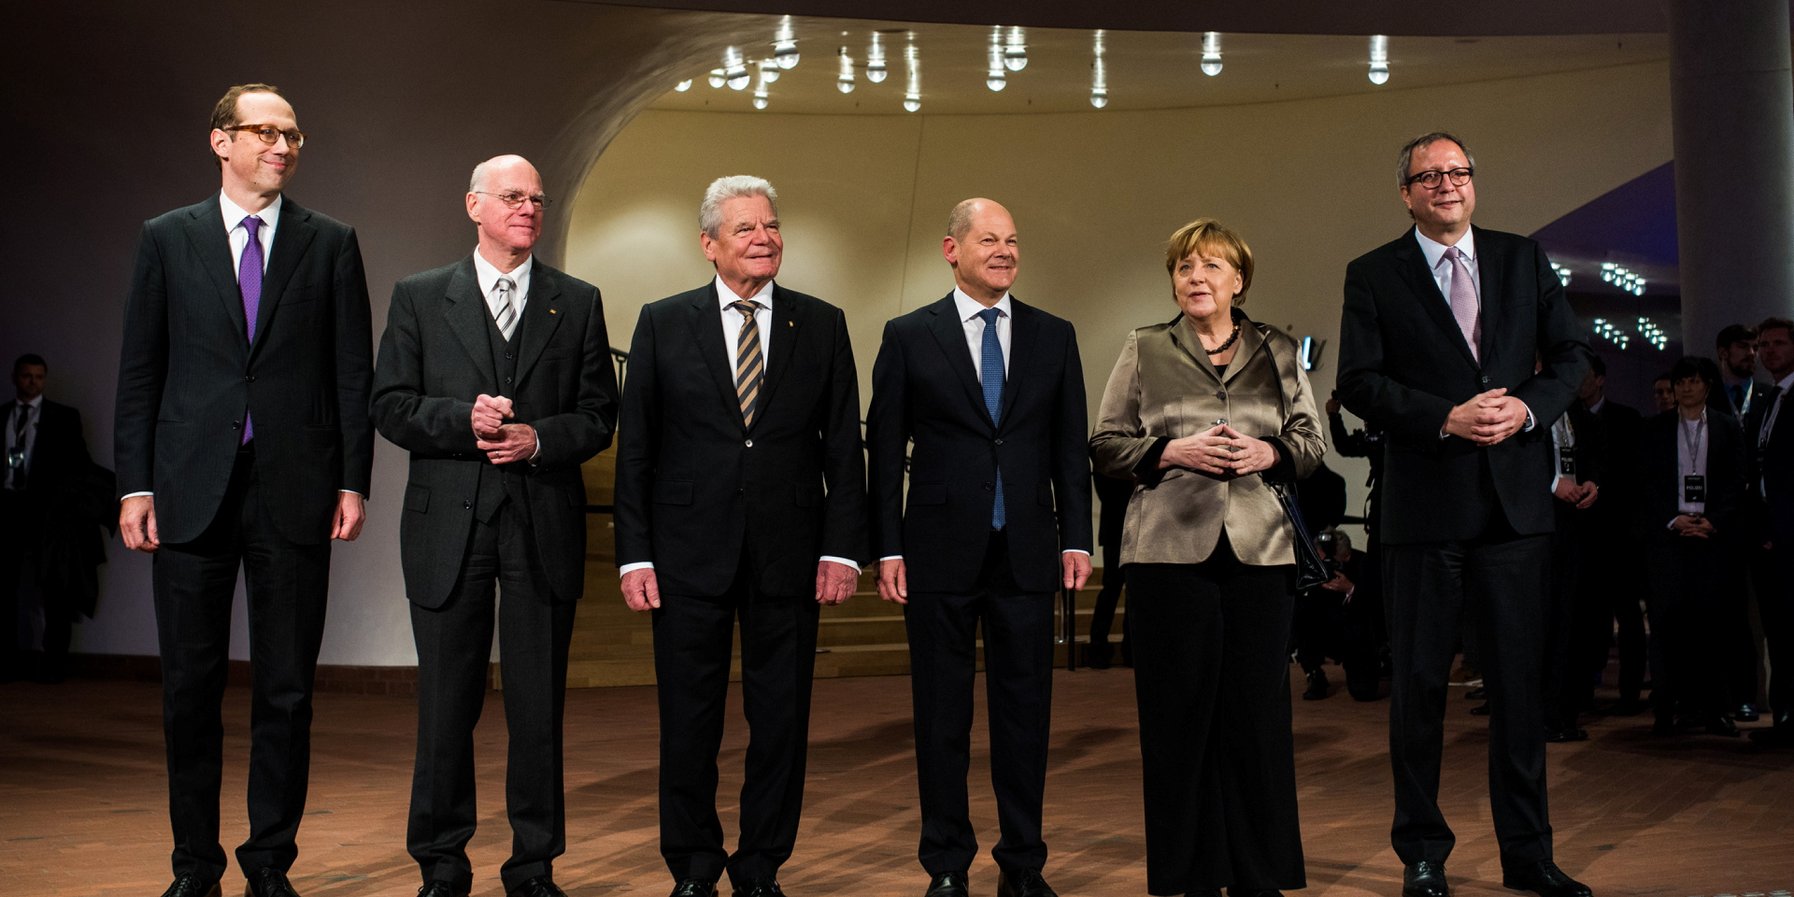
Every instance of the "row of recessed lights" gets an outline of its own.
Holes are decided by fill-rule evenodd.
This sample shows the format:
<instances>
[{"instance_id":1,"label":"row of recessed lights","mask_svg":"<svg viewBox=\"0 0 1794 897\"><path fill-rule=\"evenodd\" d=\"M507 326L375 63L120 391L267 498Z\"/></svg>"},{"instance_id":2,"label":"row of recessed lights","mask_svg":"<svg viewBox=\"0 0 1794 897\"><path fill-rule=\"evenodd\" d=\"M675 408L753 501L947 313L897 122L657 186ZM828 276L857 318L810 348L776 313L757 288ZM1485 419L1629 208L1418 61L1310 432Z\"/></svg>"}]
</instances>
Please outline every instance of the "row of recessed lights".
<instances>
[{"instance_id":1,"label":"row of recessed lights","mask_svg":"<svg viewBox=\"0 0 1794 897\"><path fill-rule=\"evenodd\" d=\"M1606 339L1624 351L1629 345L1632 335L1604 317L1593 318L1593 331L1596 336ZM1668 337L1656 323L1646 316L1638 316L1636 320L1635 332L1647 343L1659 351L1664 351L1668 343Z\"/></svg>"},{"instance_id":2,"label":"row of recessed lights","mask_svg":"<svg viewBox=\"0 0 1794 897\"><path fill-rule=\"evenodd\" d=\"M782 18L771 43L772 55L756 62L757 77L739 46L726 47L719 67L708 72L707 83L714 89L744 90L753 82L753 106L765 110L770 100L769 85L777 81L781 73L795 68L801 59L790 15ZM1026 34L1022 26L993 26L986 52L986 87L995 93L1006 88L1009 74L1021 72L1028 64ZM1093 32L1090 105L1100 110L1108 105L1105 30ZM904 50L907 75L903 106L913 113L921 108L920 59L913 32L907 32ZM889 68L881 32L871 33L864 66L866 80L875 84L885 81ZM1370 36L1368 79L1377 86L1389 80L1388 36ZM1213 31L1202 34L1200 71L1209 76L1218 76L1222 70L1222 34ZM855 62L845 43L838 49L836 87L842 94L852 93L856 86ZM694 78L677 82L674 89L684 93L693 87Z\"/></svg>"}]
</instances>

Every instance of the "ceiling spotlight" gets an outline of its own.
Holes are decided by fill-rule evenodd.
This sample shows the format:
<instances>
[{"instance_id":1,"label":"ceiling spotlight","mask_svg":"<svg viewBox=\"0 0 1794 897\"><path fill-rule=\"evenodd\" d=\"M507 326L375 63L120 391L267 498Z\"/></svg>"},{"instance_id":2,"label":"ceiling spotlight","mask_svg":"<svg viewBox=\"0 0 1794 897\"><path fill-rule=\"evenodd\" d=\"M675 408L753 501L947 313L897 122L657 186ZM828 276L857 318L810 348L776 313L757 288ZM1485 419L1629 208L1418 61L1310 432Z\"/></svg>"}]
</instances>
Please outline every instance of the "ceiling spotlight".
<instances>
[{"instance_id":1,"label":"ceiling spotlight","mask_svg":"<svg viewBox=\"0 0 1794 897\"><path fill-rule=\"evenodd\" d=\"M775 35L774 46L774 60L778 68L789 71L798 64L800 56L792 25L792 18L788 15L783 17Z\"/></svg>"},{"instance_id":2,"label":"ceiling spotlight","mask_svg":"<svg viewBox=\"0 0 1794 897\"><path fill-rule=\"evenodd\" d=\"M871 40L867 55L865 72L867 80L872 83L882 83L888 75L885 52L882 43L880 34L875 31L871 35Z\"/></svg>"},{"instance_id":3,"label":"ceiling spotlight","mask_svg":"<svg viewBox=\"0 0 1794 897\"><path fill-rule=\"evenodd\" d=\"M1023 28L1019 26L1012 26L1009 31L1002 52L1002 64L1009 72L1020 72L1027 66L1028 62L1026 43Z\"/></svg>"},{"instance_id":4,"label":"ceiling spotlight","mask_svg":"<svg viewBox=\"0 0 1794 897\"><path fill-rule=\"evenodd\" d=\"M994 92L1001 92L1006 86L1006 70L1003 63L1002 50L999 37L1000 29L994 29L988 50L987 78L986 85L988 89Z\"/></svg>"},{"instance_id":5,"label":"ceiling spotlight","mask_svg":"<svg viewBox=\"0 0 1794 897\"><path fill-rule=\"evenodd\" d=\"M710 87L718 89L724 87L726 80L724 70L719 68L711 70L708 74L707 81Z\"/></svg>"},{"instance_id":6,"label":"ceiling spotlight","mask_svg":"<svg viewBox=\"0 0 1794 897\"><path fill-rule=\"evenodd\" d=\"M1222 35L1218 32L1209 31L1204 33L1202 43L1201 71L1208 76L1216 76L1223 70L1221 43Z\"/></svg>"},{"instance_id":7,"label":"ceiling spotlight","mask_svg":"<svg viewBox=\"0 0 1794 897\"><path fill-rule=\"evenodd\" d=\"M675 84L674 90L681 93L689 91L693 85L693 79L685 79Z\"/></svg>"},{"instance_id":8,"label":"ceiling spotlight","mask_svg":"<svg viewBox=\"0 0 1794 897\"><path fill-rule=\"evenodd\" d=\"M749 85L750 75L741 52L739 48L731 46L724 50L722 70L728 87L733 90L743 90Z\"/></svg>"},{"instance_id":9,"label":"ceiling spotlight","mask_svg":"<svg viewBox=\"0 0 1794 897\"><path fill-rule=\"evenodd\" d=\"M848 54L847 46L841 46L838 53L838 73L836 83L837 89L844 94L851 93L855 88L855 78L853 60Z\"/></svg>"},{"instance_id":10,"label":"ceiling spotlight","mask_svg":"<svg viewBox=\"0 0 1794 897\"><path fill-rule=\"evenodd\" d=\"M1100 29L1095 32L1093 40L1092 82L1090 102L1095 109L1103 109L1108 103L1108 93L1106 75L1104 31Z\"/></svg>"},{"instance_id":11,"label":"ceiling spotlight","mask_svg":"<svg viewBox=\"0 0 1794 897\"><path fill-rule=\"evenodd\" d=\"M919 112L921 105L919 52L914 42L914 33L910 31L904 53L907 70L907 83L902 107L909 112Z\"/></svg>"},{"instance_id":12,"label":"ceiling spotlight","mask_svg":"<svg viewBox=\"0 0 1794 897\"><path fill-rule=\"evenodd\" d=\"M769 103L769 92L763 87L757 87L753 94L752 104L755 109L759 110L763 110L767 108Z\"/></svg>"},{"instance_id":13,"label":"ceiling spotlight","mask_svg":"<svg viewBox=\"0 0 1794 897\"><path fill-rule=\"evenodd\" d=\"M1388 37L1384 35L1372 35L1369 39L1369 60L1368 79L1374 85L1381 85L1387 82L1390 76L1388 53Z\"/></svg>"},{"instance_id":14,"label":"ceiling spotlight","mask_svg":"<svg viewBox=\"0 0 1794 897\"><path fill-rule=\"evenodd\" d=\"M756 66L760 80L767 84L775 83L782 73L774 60L768 59L761 59Z\"/></svg>"},{"instance_id":15,"label":"ceiling spotlight","mask_svg":"<svg viewBox=\"0 0 1794 897\"><path fill-rule=\"evenodd\" d=\"M1567 266L1559 264L1555 262L1551 262L1550 267L1560 281L1560 285L1567 288L1571 279L1571 269Z\"/></svg>"}]
</instances>

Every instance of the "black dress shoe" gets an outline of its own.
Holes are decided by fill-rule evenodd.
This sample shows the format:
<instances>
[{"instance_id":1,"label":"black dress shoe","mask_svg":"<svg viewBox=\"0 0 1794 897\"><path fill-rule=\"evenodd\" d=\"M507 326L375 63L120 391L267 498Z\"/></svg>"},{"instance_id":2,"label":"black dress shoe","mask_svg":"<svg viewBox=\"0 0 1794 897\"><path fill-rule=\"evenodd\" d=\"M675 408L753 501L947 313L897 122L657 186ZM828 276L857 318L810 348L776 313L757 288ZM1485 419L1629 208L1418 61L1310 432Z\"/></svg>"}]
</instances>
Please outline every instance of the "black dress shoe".
<instances>
[{"instance_id":1,"label":"black dress shoe","mask_svg":"<svg viewBox=\"0 0 1794 897\"><path fill-rule=\"evenodd\" d=\"M1328 698L1330 683L1324 671L1318 668L1306 674L1307 686L1301 697L1305 700L1318 700Z\"/></svg>"},{"instance_id":2,"label":"black dress shoe","mask_svg":"<svg viewBox=\"0 0 1794 897\"><path fill-rule=\"evenodd\" d=\"M1403 874L1403 897L1449 897L1450 891L1445 875L1443 864L1422 860L1405 866Z\"/></svg>"},{"instance_id":3,"label":"black dress shoe","mask_svg":"<svg viewBox=\"0 0 1794 897\"><path fill-rule=\"evenodd\" d=\"M218 882L205 882L193 874L183 874L177 876L161 897L221 897L221 888Z\"/></svg>"},{"instance_id":4,"label":"black dress shoe","mask_svg":"<svg viewBox=\"0 0 1794 897\"><path fill-rule=\"evenodd\" d=\"M1055 891L1047 884L1038 870L1018 870L1000 869L997 891L997 897L1058 897Z\"/></svg>"},{"instance_id":5,"label":"black dress shoe","mask_svg":"<svg viewBox=\"0 0 1794 897\"><path fill-rule=\"evenodd\" d=\"M549 876L538 876L526 880L507 892L508 897L566 897L565 893L555 885Z\"/></svg>"},{"instance_id":6,"label":"black dress shoe","mask_svg":"<svg viewBox=\"0 0 1794 897\"><path fill-rule=\"evenodd\" d=\"M1707 734L1733 738L1739 737L1739 731L1732 719L1722 714L1708 718L1702 722L1701 729Z\"/></svg>"},{"instance_id":7,"label":"black dress shoe","mask_svg":"<svg viewBox=\"0 0 1794 897\"><path fill-rule=\"evenodd\" d=\"M965 873L955 872L948 872L937 875L932 878L924 897L968 897L968 881Z\"/></svg>"},{"instance_id":8,"label":"black dress shoe","mask_svg":"<svg viewBox=\"0 0 1794 897\"><path fill-rule=\"evenodd\" d=\"M669 897L715 897L718 893L715 882L698 879L682 879L675 885Z\"/></svg>"},{"instance_id":9,"label":"black dress shoe","mask_svg":"<svg viewBox=\"0 0 1794 897\"><path fill-rule=\"evenodd\" d=\"M1487 691L1485 686L1477 686L1466 691L1465 698L1468 700L1482 701L1487 699Z\"/></svg>"},{"instance_id":10,"label":"black dress shoe","mask_svg":"<svg viewBox=\"0 0 1794 897\"><path fill-rule=\"evenodd\" d=\"M436 880L427 883L418 890L418 897L470 897L470 888L457 886L447 881Z\"/></svg>"},{"instance_id":11,"label":"black dress shoe","mask_svg":"<svg viewBox=\"0 0 1794 897\"><path fill-rule=\"evenodd\" d=\"M1588 740L1589 734L1584 728L1572 727L1556 729L1547 729L1545 736L1546 741L1552 743L1568 743Z\"/></svg>"},{"instance_id":12,"label":"black dress shoe","mask_svg":"<svg viewBox=\"0 0 1794 897\"><path fill-rule=\"evenodd\" d=\"M245 890L245 897L299 897L284 873L271 867L265 867L249 874Z\"/></svg>"},{"instance_id":13,"label":"black dress shoe","mask_svg":"<svg viewBox=\"0 0 1794 897\"><path fill-rule=\"evenodd\" d=\"M1532 891L1543 897L1592 897L1592 891L1585 885L1572 879L1550 860L1541 860L1513 868L1503 868L1503 886L1511 889Z\"/></svg>"},{"instance_id":14,"label":"black dress shoe","mask_svg":"<svg viewBox=\"0 0 1794 897\"><path fill-rule=\"evenodd\" d=\"M1759 714L1755 706L1751 702L1746 702L1741 704L1737 710L1733 712L1732 718L1740 722L1754 722L1759 720Z\"/></svg>"},{"instance_id":15,"label":"black dress shoe","mask_svg":"<svg viewBox=\"0 0 1794 897\"><path fill-rule=\"evenodd\" d=\"M747 881L732 892L736 897L783 897L784 893L776 880L769 878L765 879L756 879Z\"/></svg>"}]
</instances>

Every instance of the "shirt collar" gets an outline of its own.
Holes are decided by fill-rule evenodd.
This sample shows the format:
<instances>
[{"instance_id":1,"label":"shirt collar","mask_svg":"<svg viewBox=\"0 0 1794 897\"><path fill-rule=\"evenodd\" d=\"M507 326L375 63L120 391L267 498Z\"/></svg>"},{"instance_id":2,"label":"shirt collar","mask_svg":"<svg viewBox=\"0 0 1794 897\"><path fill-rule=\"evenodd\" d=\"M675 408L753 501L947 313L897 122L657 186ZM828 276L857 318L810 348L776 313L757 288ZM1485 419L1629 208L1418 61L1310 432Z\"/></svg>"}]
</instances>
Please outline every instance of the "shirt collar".
<instances>
[{"instance_id":1,"label":"shirt collar","mask_svg":"<svg viewBox=\"0 0 1794 897\"><path fill-rule=\"evenodd\" d=\"M1780 388L1780 394L1785 395L1792 389L1794 389L1794 372L1791 373L1777 381L1774 385Z\"/></svg>"},{"instance_id":2,"label":"shirt collar","mask_svg":"<svg viewBox=\"0 0 1794 897\"><path fill-rule=\"evenodd\" d=\"M1416 227L1413 232L1426 258L1429 270L1438 269L1446 251L1450 247L1426 236ZM1477 257L1474 242L1474 229L1468 229L1456 245L1460 252L1465 256L1468 263L1473 263Z\"/></svg>"},{"instance_id":3,"label":"shirt collar","mask_svg":"<svg viewBox=\"0 0 1794 897\"><path fill-rule=\"evenodd\" d=\"M968 322L980 313L986 309L985 305L967 294L956 286L953 295L958 315L962 323ZM1010 294L1006 292L994 306L1000 311L999 317L1013 317L1013 312Z\"/></svg>"},{"instance_id":4,"label":"shirt collar","mask_svg":"<svg viewBox=\"0 0 1794 897\"><path fill-rule=\"evenodd\" d=\"M40 409L44 398L42 393L30 400L25 400L24 404L34 409ZM20 401L15 397L12 404L16 407Z\"/></svg>"},{"instance_id":5,"label":"shirt collar","mask_svg":"<svg viewBox=\"0 0 1794 897\"><path fill-rule=\"evenodd\" d=\"M476 247L472 255L476 272L476 276L483 295L490 296L500 276L510 277L514 281L517 296L526 296L530 277L533 267L533 253L510 272L501 272L481 255Z\"/></svg>"},{"instance_id":6,"label":"shirt collar","mask_svg":"<svg viewBox=\"0 0 1794 897\"><path fill-rule=\"evenodd\" d=\"M754 302L770 311L772 305L774 282L770 280L758 291L754 295L746 297L739 296L727 286L719 274L715 277L714 282L721 308L726 310L734 303L744 299Z\"/></svg>"},{"instance_id":7,"label":"shirt collar","mask_svg":"<svg viewBox=\"0 0 1794 897\"><path fill-rule=\"evenodd\" d=\"M243 209L221 191L219 195L222 216L227 232L237 229L245 218L252 214ZM261 219L265 228L271 233L277 226L284 199L284 195L277 195L273 202L267 207L253 214Z\"/></svg>"}]
</instances>

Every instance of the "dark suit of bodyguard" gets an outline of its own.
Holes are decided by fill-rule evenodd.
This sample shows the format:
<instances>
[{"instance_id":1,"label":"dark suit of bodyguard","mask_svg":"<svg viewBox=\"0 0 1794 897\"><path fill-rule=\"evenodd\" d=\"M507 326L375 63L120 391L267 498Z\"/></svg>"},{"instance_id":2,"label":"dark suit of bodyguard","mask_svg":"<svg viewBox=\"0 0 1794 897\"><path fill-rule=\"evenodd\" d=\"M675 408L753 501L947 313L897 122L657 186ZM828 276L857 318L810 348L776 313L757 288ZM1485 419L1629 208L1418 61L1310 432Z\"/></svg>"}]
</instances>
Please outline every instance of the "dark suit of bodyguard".
<instances>
[{"instance_id":1,"label":"dark suit of bodyguard","mask_svg":"<svg viewBox=\"0 0 1794 897\"><path fill-rule=\"evenodd\" d=\"M477 255L404 279L395 288L374 380L373 417L381 434L412 454L400 525L401 555L419 662L419 735L407 840L430 897L467 895L474 875L465 848L476 824L472 736L484 696L494 617L494 585L503 593L497 612L509 746L505 795L514 844L500 875L509 895L555 896L551 865L565 847L561 738L565 678L575 605L583 590L586 497L579 467L611 441L618 400L600 297L596 289L531 257L544 206L540 177L520 156L500 156L476 168L468 198L468 212L480 229Z\"/></svg>"}]
</instances>

